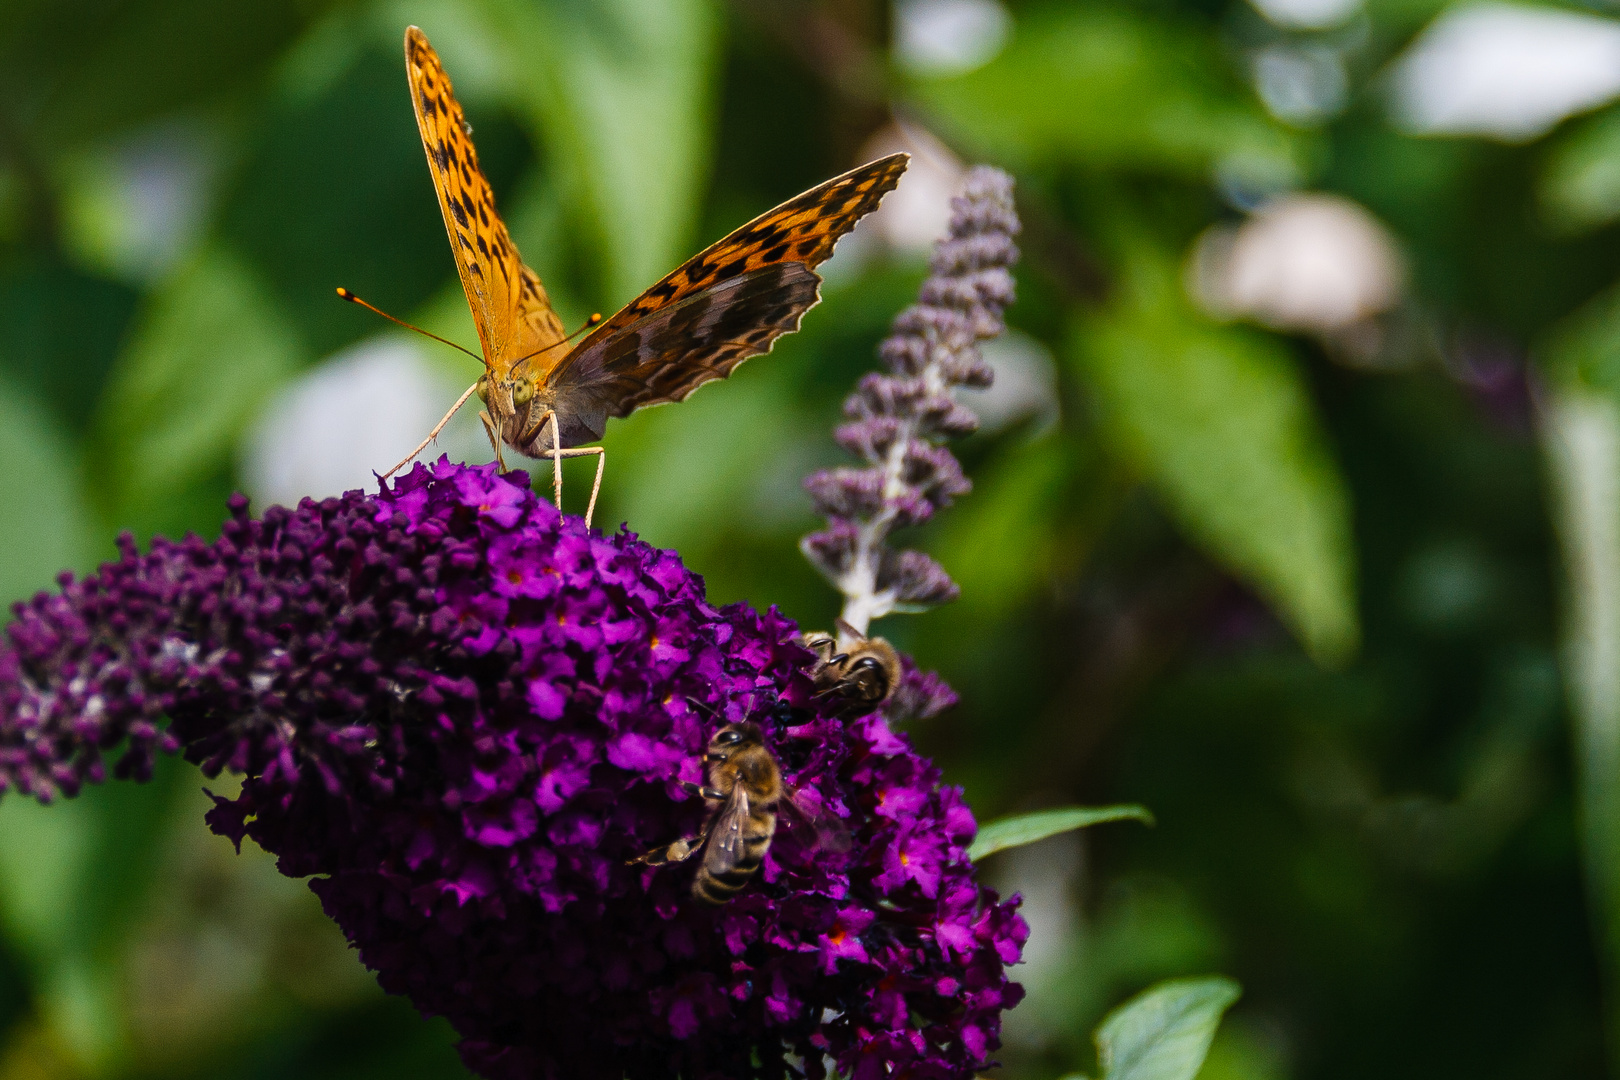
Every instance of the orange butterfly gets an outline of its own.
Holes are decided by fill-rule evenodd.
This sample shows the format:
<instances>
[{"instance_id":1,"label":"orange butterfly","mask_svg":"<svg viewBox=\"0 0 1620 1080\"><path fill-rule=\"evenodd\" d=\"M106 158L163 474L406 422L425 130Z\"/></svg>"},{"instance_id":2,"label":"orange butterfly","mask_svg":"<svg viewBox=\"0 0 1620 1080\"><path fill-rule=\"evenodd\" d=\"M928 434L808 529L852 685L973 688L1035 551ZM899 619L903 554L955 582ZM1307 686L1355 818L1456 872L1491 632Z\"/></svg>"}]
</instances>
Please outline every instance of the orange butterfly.
<instances>
[{"instance_id":1,"label":"orange butterfly","mask_svg":"<svg viewBox=\"0 0 1620 1080\"><path fill-rule=\"evenodd\" d=\"M586 523L594 511L605 455L603 448L577 445L601 438L608 417L624 417L642 406L683 400L704 382L727 377L744 359L767 352L778 336L797 329L802 314L818 302L820 277L811 270L830 255L836 242L896 186L909 158L897 153L832 179L767 212L687 261L572 347L539 279L522 261L494 205L492 190L480 170L467 123L438 57L421 31L413 25L405 33L405 51L413 104L455 259L480 338L486 370L427 439L396 470L419 453L475 391L487 408L480 415L503 470L502 443L531 458L552 457L557 506L561 507L561 456L596 454L599 460Z\"/></svg>"}]
</instances>

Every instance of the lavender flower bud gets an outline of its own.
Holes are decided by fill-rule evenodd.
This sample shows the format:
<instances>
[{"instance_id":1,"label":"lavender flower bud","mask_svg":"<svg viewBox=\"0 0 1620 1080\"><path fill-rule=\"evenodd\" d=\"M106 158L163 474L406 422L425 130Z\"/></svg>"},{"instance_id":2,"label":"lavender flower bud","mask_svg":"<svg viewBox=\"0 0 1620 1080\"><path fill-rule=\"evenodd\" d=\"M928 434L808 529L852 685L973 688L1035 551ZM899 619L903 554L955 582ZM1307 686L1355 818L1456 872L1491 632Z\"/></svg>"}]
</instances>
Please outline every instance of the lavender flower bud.
<instances>
[{"instance_id":1,"label":"lavender flower bud","mask_svg":"<svg viewBox=\"0 0 1620 1080\"><path fill-rule=\"evenodd\" d=\"M834 435L837 442L852 453L876 465L886 464L891 449L899 438L906 434L907 424L900 419L874 416L854 423L841 425L835 429Z\"/></svg>"},{"instance_id":2,"label":"lavender flower bud","mask_svg":"<svg viewBox=\"0 0 1620 1080\"><path fill-rule=\"evenodd\" d=\"M893 595L895 604L907 606L933 606L953 600L959 595L959 589L939 563L926 554L912 550L886 552L877 576L877 590Z\"/></svg>"},{"instance_id":3,"label":"lavender flower bud","mask_svg":"<svg viewBox=\"0 0 1620 1080\"><path fill-rule=\"evenodd\" d=\"M842 467L818 472L805 479L804 485L810 493L817 512L823 516L849 518L872 515L882 508L883 501L882 487L884 478L882 470L874 468L858 469Z\"/></svg>"},{"instance_id":4,"label":"lavender flower bud","mask_svg":"<svg viewBox=\"0 0 1620 1080\"><path fill-rule=\"evenodd\" d=\"M902 655L902 681L885 707L885 713L893 723L899 724L915 720L925 720L933 718L956 704L959 696L936 673L920 671L909 656Z\"/></svg>"},{"instance_id":5,"label":"lavender flower bud","mask_svg":"<svg viewBox=\"0 0 1620 1080\"><path fill-rule=\"evenodd\" d=\"M829 528L806 536L800 542L801 551L826 576L835 579L849 572L854 566L860 542L857 525L847 520L835 518L829 520Z\"/></svg>"},{"instance_id":6,"label":"lavender flower bud","mask_svg":"<svg viewBox=\"0 0 1620 1080\"><path fill-rule=\"evenodd\" d=\"M856 391L845 401L844 414L852 419L862 419L874 417L896 418L908 416L929 392L922 379L887 376L870 372L859 380Z\"/></svg>"},{"instance_id":7,"label":"lavender flower bud","mask_svg":"<svg viewBox=\"0 0 1620 1080\"><path fill-rule=\"evenodd\" d=\"M879 346L879 356L892 373L900 376L913 377L921 373L929 362L932 350L928 340L922 337L907 335L892 335Z\"/></svg>"},{"instance_id":8,"label":"lavender flower bud","mask_svg":"<svg viewBox=\"0 0 1620 1080\"><path fill-rule=\"evenodd\" d=\"M951 505L953 498L970 493L972 485L962 472L960 465L953 455L943 447L915 439L908 447L901 473L903 481L906 485L922 493L936 509Z\"/></svg>"}]
</instances>

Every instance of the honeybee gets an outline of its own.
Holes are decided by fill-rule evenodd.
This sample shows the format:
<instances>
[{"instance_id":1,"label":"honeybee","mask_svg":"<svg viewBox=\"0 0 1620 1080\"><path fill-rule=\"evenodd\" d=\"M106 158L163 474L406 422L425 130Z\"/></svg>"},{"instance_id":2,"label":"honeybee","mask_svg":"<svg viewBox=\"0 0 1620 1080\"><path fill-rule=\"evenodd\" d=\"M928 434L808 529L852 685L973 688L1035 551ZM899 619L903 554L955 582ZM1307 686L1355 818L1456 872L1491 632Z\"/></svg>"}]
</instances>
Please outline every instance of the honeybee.
<instances>
[{"instance_id":1,"label":"honeybee","mask_svg":"<svg viewBox=\"0 0 1620 1080\"><path fill-rule=\"evenodd\" d=\"M709 742L706 754L707 784L686 784L687 789L704 797L712 812L697 836L683 838L632 860L630 864L663 865L683 862L701 848L703 855L691 889L694 897L708 904L723 904L744 887L759 868L777 829L777 805L783 799L784 789L778 763L765 746L759 725L748 722L724 725Z\"/></svg>"},{"instance_id":2,"label":"honeybee","mask_svg":"<svg viewBox=\"0 0 1620 1080\"><path fill-rule=\"evenodd\" d=\"M818 693L836 693L854 703L874 707L881 705L891 697L901 680L902 670L897 651L882 637L865 637L840 618L837 622L838 637L815 631L802 633L800 641L817 654L818 658L811 672ZM841 642L850 643L840 651Z\"/></svg>"}]
</instances>

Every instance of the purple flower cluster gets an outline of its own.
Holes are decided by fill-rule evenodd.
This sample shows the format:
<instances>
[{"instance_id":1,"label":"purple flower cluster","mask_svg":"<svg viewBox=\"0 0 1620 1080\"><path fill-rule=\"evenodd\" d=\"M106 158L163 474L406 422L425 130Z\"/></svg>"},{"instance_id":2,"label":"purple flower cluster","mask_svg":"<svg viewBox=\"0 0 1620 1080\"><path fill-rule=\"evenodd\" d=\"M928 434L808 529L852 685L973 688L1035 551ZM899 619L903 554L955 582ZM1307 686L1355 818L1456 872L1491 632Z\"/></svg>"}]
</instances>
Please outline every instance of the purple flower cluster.
<instances>
[{"instance_id":1,"label":"purple flower cluster","mask_svg":"<svg viewBox=\"0 0 1620 1080\"><path fill-rule=\"evenodd\" d=\"M879 352L890 373L865 375L844 405L847 422L835 432L839 443L868 463L860 468L842 467L815 473L804 482L828 528L805 537L800 546L807 557L845 596L842 619L862 634L872 621L894 611L929 607L955 598L958 590L942 566L921 552L889 549L885 542L894 529L924 522L972 486L942 441L977 430L977 417L950 394L955 386L988 387L993 376L976 345L1003 332L1002 314L1015 295L1010 268L1020 255L1013 239L1021 229L1012 201L1012 179L999 170L979 165L967 174L961 195L954 199L948 236L937 242L918 303L900 313Z\"/></svg>"},{"instance_id":2,"label":"purple flower cluster","mask_svg":"<svg viewBox=\"0 0 1620 1080\"><path fill-rule=\"evenodd\" d=\"M1003 969L1017 960L1027 931L1015 908L975 881L965 852L976 826L960 795L876 713L841 723L812 692L791 622L741 605L716 610L678 557L623 534L602 538L535 497L521 477L443 463L415 470L378 498L353 494L250 518L239 499L219 541L158 542L143 556L126 540L120 560L20 606L0 655L0 785L47 799L103 777L102 753L122 744L119 775L149 773L155 751L180 749L212 776L227 768L246 776L239 798L217 799L209 825L277 853L283 873L305 877L384 986L454 1024L469 1068L499 1080L824 1076L830 1067L861 1080L898 1076L966 1080L996 1046L1001 1012L1022 997ZM793 793L762 871L729 905L707 908L689 897L692 866L628 866L627 859L698 829L707 811L680 783L699 780L705 742L723 723L758 721Z\"/></svg>"}]
</instances>

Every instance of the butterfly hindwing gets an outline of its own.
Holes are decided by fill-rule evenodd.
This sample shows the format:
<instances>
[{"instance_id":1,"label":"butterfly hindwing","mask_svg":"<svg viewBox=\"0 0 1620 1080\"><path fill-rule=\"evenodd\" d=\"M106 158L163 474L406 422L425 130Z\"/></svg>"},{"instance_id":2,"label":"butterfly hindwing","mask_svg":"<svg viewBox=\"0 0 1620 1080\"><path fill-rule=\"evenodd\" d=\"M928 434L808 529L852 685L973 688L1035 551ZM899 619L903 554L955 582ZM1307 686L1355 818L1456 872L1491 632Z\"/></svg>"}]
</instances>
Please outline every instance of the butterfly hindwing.
<instances>
[{"instance_id":1,"label":"butterfly hindwing","mask_svg":"<svg viewBox=\"0 0 1620 1080\"><path fill-rule=\"evenodd\" d=\"M595 407L588 410L597 430L586 438L599 438L607 416L624 416L645 405L682 400L703 383L727 377L744 359L767 352L776 337L796 330L802 314L817 302L820 279L801 263L771 265L728 280L642 318L627 331L606 339L566 372L562 397L583 402L588 399Z\"/></svg>"},{"instance_id":2,"label":"butterfly hindwing","mask_svg":"<svg viewBox=\"0 0 1620 1080\"><path fill-rule=\"evenodd\" d=\"M481 170L464 115L438 57L423 33L413 25L405 33L405 50L413 107L458 269L487 362L495 373L504 373L519 359L562 341L565 333L537 276L523 263L496 209L492 189ZM535 369L545 371L544 357Z\"/></svg>"},{"instance_id":3,"label":"butterfly hindwing","mask_svg":"<svg viewBox=\"0 0 1620 1080\"><path fill-rule=\"evenodd\" d=\"M896 185L909 159L902 153L869 163L824 183L767 212L690 259L594 331L564 360L550 380L559 398L588 397L607 415L622 417L642 406L682 400L701 384L728 376L743 360L768 351L778 336L796 329L803 314L819 300L819 278L812 270L830 255L835 244Z\"/></svg>"}]
</instances>

